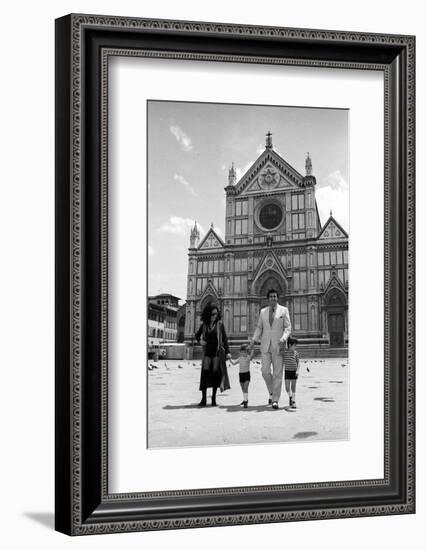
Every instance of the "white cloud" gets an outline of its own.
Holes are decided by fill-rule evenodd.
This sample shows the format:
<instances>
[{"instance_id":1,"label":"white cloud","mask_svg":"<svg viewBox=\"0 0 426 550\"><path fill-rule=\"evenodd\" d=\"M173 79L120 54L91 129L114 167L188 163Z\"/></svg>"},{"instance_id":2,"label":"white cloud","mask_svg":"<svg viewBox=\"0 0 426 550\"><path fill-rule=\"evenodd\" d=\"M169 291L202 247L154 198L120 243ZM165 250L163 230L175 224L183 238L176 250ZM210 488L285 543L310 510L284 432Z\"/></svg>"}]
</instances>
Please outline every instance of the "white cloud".
<instances>
[{"instance_id":1,"label":"white cloud","mask_svg":"<svg viewBox=\"0 0 426 550\"><path fill-rule=\"evenodd\" d=\"M177 125L171 125L169 128L170 131L174 136L178 142L181 146L183 150L187 152L193 149L192 141L190 137Z\"/></svg>"},{"instance_id":2,"label":"white cloud","mask_svg":"<svg viewBox=\"0 0 426 550\"><path fill-rule=\"evenodd\" d=\"M190 232L194 225L195 220L188 218L184 218L176 216L171 216L168 221L158 228L158 231L165 232L181 236L189 236ZM200 232L200 236L204 235L204 230L201 225L197 222L198 227Z\"/></svg>"},{"instance_id":3,"label":"white cloud","mask_svg":"<svg viewBox=\"0 0 426 550\"><path fill-rule=\"evenodd\" d=\"M328 218L331 210L334 218L345 230L349 230L349 185L338 170L329 174L320 184L316 191L316 196L318 208L322 224L324 224Z\"/></svg>"},{"instance_id":4,"label":"white cloud","mask_svg":"<svg viewBox=\"0 0 426 550\"><path fill-rule=\"evenodd\" d=\"M254 159L246 163L246 164L243 168L235 167L237 183L241 178L253 164L256 159Z\"/></svg>"},{"instance_id":5,"label":"white cloud","mask_svg":"<svg viewBox=\"0 0 426 550\"><path fill-rule=\"evenodd\" d=\"M174 180L181 184L194 196L198 196L198 195L188 181L182 176L181 175L175 174L174 176Z\"/></svg>"}]
</instances>

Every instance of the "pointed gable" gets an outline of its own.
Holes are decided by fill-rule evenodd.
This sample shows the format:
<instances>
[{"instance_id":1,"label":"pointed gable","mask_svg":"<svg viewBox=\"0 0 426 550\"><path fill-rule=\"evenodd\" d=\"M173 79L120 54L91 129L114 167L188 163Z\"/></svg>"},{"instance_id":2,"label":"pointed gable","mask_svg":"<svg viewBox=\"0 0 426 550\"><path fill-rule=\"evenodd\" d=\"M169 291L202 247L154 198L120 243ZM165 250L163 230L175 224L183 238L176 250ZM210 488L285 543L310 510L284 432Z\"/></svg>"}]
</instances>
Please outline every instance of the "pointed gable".
<instances>
[{"instance_id":1,"label":"pointed gable","mask_svg":"<svg viewBox=\"0 0 426 550\"><path fill-rule=\"evenodd\" d=\"M200 297L200 302L201 302L208 296L210 296L216 299L220 298L219 297L218 291L214 285L212 281L212 279L208 279L208 283L206 287L202 293Z\"/></svg>"},{"instance_id":2,"label":"pointed gable","mask_svg":"<svg viewBox=\"0 0 426 550\"><path fill-rule=\"evenodd\" d=\"M333 217L331 214L318 236L318 240L325 240L332 239L330 240L341 239L348 239L348 234Z\"/></svg>"},{"instance_id":3,"label":"pointed gable","mask_svg":"<svg viewBox=\"0 0 426 550\"><path fill-rule=\"evenodd\" d=\"M273 250L268 250L263 257L259 263L253 275L253 280L257 280L264 272L269 271L275 271L285 279L287 279L287 273L283 267L281 262Z\"/></svg>"},{"instance_id":4,"label":"pointed gable","mask_svg":"<svg viewBox=\"0 0 426 550\"><path fill-rule=\"evenodd\" d=\"M238 195L263 192L267 191L282 190L286 188L296 188L301 186L303 181L303 176L289 164L279 155L272 149L266 149L245 173L237 183L235 187L235 193Z\"/></svg>"},{"instance_id":5,"label":"pointed gable","mask_svg":"<svg viewBox=\"0 0 426 550\"><path fill-rule=\"evenodd\" d=\"M345 296L346 292L345 286L338 276L336 269L332 269L331 276L325 287L324 291L324 295L326 296L333 290L338 290L343 294L341 295Z\"/></svg>"},{"instance_id":6,"label":"pointed gable","mask_svg":"<svg viewBox=\"0 0 426 550\"><path fill-rule=\"evenodd\" d=\"M213 227L210 228L198 247L198 250L208 250L222 248L226 245L225 244L215 231Z\"/></svg>"}]
</instances>

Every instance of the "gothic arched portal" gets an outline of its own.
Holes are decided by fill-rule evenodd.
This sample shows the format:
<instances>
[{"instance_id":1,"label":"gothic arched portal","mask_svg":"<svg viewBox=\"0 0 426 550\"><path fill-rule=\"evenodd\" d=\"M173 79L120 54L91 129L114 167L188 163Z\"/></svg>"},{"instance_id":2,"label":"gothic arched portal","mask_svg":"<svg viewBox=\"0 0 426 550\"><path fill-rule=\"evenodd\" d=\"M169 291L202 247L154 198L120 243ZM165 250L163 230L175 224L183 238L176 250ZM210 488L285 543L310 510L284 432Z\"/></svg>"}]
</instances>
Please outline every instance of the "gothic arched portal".
<instances>
[{"instance_id":1,"label":"gothic arched portal","mask_svg":"<svg viewBox=\"0 0 426 550\"><path fill-rule=\"evenodd\" d=\"M285 279L277 272L273 270L268 270L262 274L256 282L255 287L255 294L260 298L261 302L261 307L268 305L267 294L270 289L273 289L277 291L279 296L279 303L283 304L286 293L287 285Z\"/></svg>"},{"instance_id":2,"label":"gothic arched portal","mask_svg":"<svg viewBox=\"0 0 426 550\"><path fill-rule=\"evenodd\" d=\"M334 288L328 292L325 298L325 303L327 314L327 318L330 346L331 347L344 347L345 319L345 311L347 304L346 297L340 289Z\"/></svg>"}]
</instances>

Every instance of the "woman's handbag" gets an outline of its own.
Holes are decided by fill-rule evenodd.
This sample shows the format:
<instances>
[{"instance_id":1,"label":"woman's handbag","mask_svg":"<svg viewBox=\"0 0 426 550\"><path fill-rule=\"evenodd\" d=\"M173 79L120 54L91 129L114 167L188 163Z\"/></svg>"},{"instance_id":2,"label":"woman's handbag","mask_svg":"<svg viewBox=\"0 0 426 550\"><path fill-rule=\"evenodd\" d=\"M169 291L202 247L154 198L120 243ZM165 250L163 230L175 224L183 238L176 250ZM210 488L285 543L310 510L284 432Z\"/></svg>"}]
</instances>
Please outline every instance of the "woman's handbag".
<instances>
[{"instance_id":1,"label":"woman's handbag","mask_svg":"<svg viewBox=\"0 0 426 550\"><path fill-rule=\"evenodd\" d=\"M219 321L217 325L218 345L217 356L219 362L219 366L221 374L220 390L222 392L230 388L230 383L227 371L226 360L226 352L223 346L222 341L222 323Z\"/></svg>"}]
</instances>

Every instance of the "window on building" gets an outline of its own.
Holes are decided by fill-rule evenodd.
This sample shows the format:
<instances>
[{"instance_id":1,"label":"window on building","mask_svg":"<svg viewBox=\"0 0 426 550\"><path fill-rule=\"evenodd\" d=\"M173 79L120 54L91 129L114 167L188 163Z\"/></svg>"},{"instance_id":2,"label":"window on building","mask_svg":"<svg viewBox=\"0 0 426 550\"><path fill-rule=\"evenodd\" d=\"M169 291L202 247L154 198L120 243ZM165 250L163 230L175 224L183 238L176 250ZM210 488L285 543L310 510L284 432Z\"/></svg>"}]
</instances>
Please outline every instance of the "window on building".
<instances>
[{"instance_id":1,"label":"window on building","mask_svg":"<svg viewBox=\"0 0 426 550\"><path fill-rule=\"evenodd\" d=\"M294 330L307 330L308 326L308 309L307 298L302 297L300 298L294 298L293 303L293 320Z\"/></svg>"},{"instance_id":2,"label":"window on building","mask_svg":"<svg viewBox=\"0 0 426 550\"><path fill-rule=\"evenodd\" d=\"M298 195L294 194L292 196L292 210L297 210L298 202L297 196Z\"/></svg>"},{"instance_id":3,"label":"window on building","mask_svg":"<svg viewBox=\"0 0 426 550\"><path fill-rule=\"evenodd\" d=\"M225 312L225 328L228 333L230 332L230 313L228 309L226 309Z\"/></svg>"},{"instance_id":4,"label":"window on building","mask_svg":"<svg viewBox=\"0 0 426 550\"><path fill-rule=\"evenodd\" d=\"M302 214L298 214L299 219L298 220L298 225L299 229L304 229L305 227L305 215L303 212Z\"/></svg>"},{"instance_id":5,"label":"window on building","mask_svg":"<svg viewBox=\"0 0 426 550\"><path fill-rule=\"evenodd\" d=\"M248 220L246 219L242 219L242 234L246 234L248 231Z\"/></svg>"},{"instance_id":6,"label":"window on building","mask_svg":"<svg viewBox=\"0 0 426 550\"><path fill-rule=\"evenodd\" d=\"M348 251L346 250L344 250L344 263L347 264L348 264Z\"/></svg>"},{"instance_id":7,"label":"window on building","mask_svg":"<svg viewBox=\"0 0 426 550\"><path fill-rule=\"evenodd\" d=\"M337 250L336 253L336 263L339 265L343 264L343 251L341 250Z\"/></svg>"},{"instance_id":8,"label":"window on building","mask_svg":"<svg viewBox=\"0 0 426 550\"><path fill-rule=\"evenodd\" d=\"M237 235L241 235L242 231L242 224L241 220L235 220L235 234Z\"/></svg>"},{"instance_id":9,"label":"window on building","mask_svg":"<svg viewBox=\"0 0 426 550\"><path fill-rule=\"evenodd\" d=\"M196 290L197 294L201 294L202 290L202 278L197 278Z\"/></svg>"},{"instance_id":10,"label":"window on building","mask_svg":"<svg viewBox=\"0 0 426 550\"><path fill-rule=\"evenodd\" d=\"M241 261L241 271L246 272L247 270L247 258L242 258Z\"/></svg>"},{"instance_id":11,"label":"window on building","mask_svg":"<svg viewBox=\"0 0 426 550\"><path fill-rule=\"evenodd\" d=\"M296 291L302 290L306 290L307 289L306 278L306 271L303 271L299 272L294 272L293 277L293 289Z\"/></svg>"},{"instance_id":12,"label":"window on building","mask_svg":"<svg viewBox=\"0 0 426 550\"><path fill-rule=\"evenodd\" d=\"M234 314L233 321L234 319L234 324L233 328L234 332L247 332L247 302L244 300L235 300L234 303Z\"/></svg>"},{"instance_id":13,"label":"window on building","mask_svg":"<svg viewBox=\"0 0 426 550\"><path fill-rule=\"evenodd\" d=\"M315 306L311 306L311 330L316 330L317 328L317 318L316 313Z\"/></svg>"},{"instance_id":14,"label":"window on building","mask_svg":"<svg viewBox=\"0 0 426 550\"><path fill-rule=\"evenodd\" d=\"M223 291L223 278L221 277L214 277L213 279L213 283L216 289L222 291Z\"/></svg>"},{"instance_id":15,"label":"window on building","mask_svg":"<svg viewBox=\"0 0 426 550\"><path fill-rule=\"evenodd\" d=\"M302 290L306 290L307 288L307 275L306 271L301 271L300 274L300 289Z\"/></svg>"},{"instance_id":16,"label":"window on building","mask_svg":"<svg viewBox=\"0 0 426 550\"><path fill-rule=\"evenodd\" d=\"M300 210L304 209L304 194L300 194L299 196L298 194L298 209Z\"/></svg>"},{"instance_id":17,"label":"window on building","mask_svg":"<svg viewBox=\"0 0 426 550\"><path fill-rule=\"evenodd\" d=\"M316 286L315 283L315 272L311 270L310 273L310 285L311 287L315 287Z\"/></svg>"},{"instance_id":18,"label":"window on building","mask_svg":"<svg viewBox=\"0 0 426 550\"><path fill-rule=\"evenodd\" d=\"M300 261L300 255L297 253L293 253L293 268L299 268L300 266L299 259Z\"/></svg>"},{"instance_id":19,"label":"window on building","mask_svg":"<svg viewBox=\"0 0 426 550\"><path fill-rule=\"evenodd\" d=\"M323 252L324 258L324 266L326 266L330 265L330 256L329 251L325 251Z\"/></svg>"},{"instance_id":20,"label":"window on building","mask_svg":"<svg viewBox=\"0 0 426 550\"><path fill-rule=\"evenodd\" d=\"M297 214L292 214L292 229L295 230L299 229L299 215Z\"/></svg>"},{"instance_id":21,"label":"window on building","mask_svg":"<svg viewBox=\"0 0 426 550\"><path fill-rule=\"evenodd\" d=\"M330 270L319 270L318 273L318 283L321 288L321 286L325 287L327 284L330 278L331 272Z\"/></svg>"},{"instance_id":22,"label":"window on building","mask_svg":"<svg viewBox=\"0 0 426 550\"><path fill-rule=\"evenodd\" d=\"M337 261L336 255L336 251L331 251L330 254L330 265L336 265L336 259Z\"/></svg>"},{"instance_id":23,"label":"window on building","mask_svg":"<svg viewBox=\"0 0 426 550\"><path fill-rule=\"evenodd\" d=\"M223 273L224 269L224 261L225 260L221 259L219 261L219 272L222 273Z\"/></svg>"},{"instance_id":24,"label":"window on building","mask_svg":"<svg viewBox=\"0 0 426 550\"><path fill-rule=\"evenodd\" d=\"M305 253L293 253L293 268L297 268L301 267L302 268L306 267L306 257Z\"/></svg>"},{"instance_id":25,"label":"window on building","mask_svg":"<svg viewBox=\"0 0 426 550\"><path fill-rule=\"evenodd\" d=\"M241 294L246 294L247 292L247 275L237 275L235 276L234 277L234 293Z\"/></svg>"}]
</instances>

